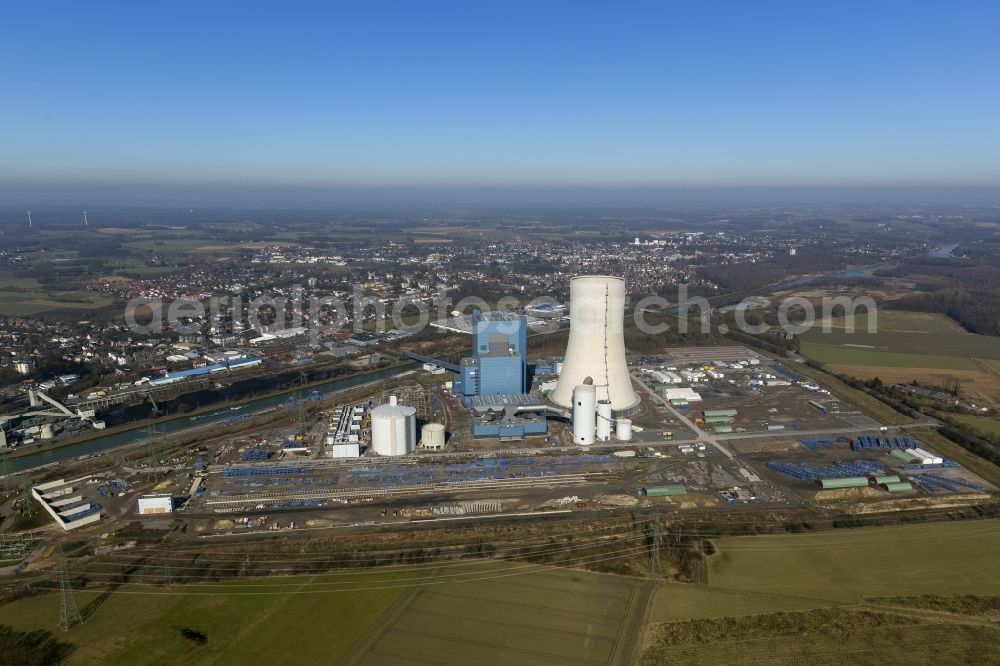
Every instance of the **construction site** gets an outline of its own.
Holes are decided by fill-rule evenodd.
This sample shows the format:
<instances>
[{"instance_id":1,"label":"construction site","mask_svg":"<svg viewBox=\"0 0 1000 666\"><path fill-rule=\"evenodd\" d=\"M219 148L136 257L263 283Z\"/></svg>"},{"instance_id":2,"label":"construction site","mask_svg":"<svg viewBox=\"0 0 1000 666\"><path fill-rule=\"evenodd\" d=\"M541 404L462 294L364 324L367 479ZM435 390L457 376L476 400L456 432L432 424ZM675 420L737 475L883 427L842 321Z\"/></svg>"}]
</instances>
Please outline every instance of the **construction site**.
<instances>
[{"instance_id":1,"label":"construction site","mask_svg":"<svg viewBox=\"0 0 1000 666\"><path fill-rule=\"evenodd\" d=\"M573 280L569 339L564 357L528 360L527 318L511 313L473 313L470 318L471 352L457 364L419 355L422 368L416 375L342 395L311 394L287 399L284 424L203 441L166 457L152 447L148 458L110 473L40 484L31 492L63 530L84 529L104 521L168 513L191 524L197 534L242 534L333 526L350 526L655 507L675 511L731 506L794 507L838 501L977 499L997 488L920 440L920 434L885 425L781 361L740 346L668 349L660 356L628 358L621 334L624 284L616 278L588 277Z\"/></svg>"}]
</instances>

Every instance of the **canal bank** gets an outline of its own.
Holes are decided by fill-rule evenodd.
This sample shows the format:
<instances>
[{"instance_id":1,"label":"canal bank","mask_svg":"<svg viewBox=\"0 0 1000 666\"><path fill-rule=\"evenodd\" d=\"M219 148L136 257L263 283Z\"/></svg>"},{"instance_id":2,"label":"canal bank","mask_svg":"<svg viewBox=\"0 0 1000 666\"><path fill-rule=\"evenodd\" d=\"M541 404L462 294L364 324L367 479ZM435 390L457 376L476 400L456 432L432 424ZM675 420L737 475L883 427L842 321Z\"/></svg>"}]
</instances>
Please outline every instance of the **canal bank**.
<instances>
[{"instance_id":1,"label":"canal bank","mask_svg":"<svg viewBox=\"0 0 1000 666\"><path fill-rule=\"evenodd\" d=\"M157 436L161 437L206 429L211 426L232 422L238 417L247 416L278 407L286 403L289 397L301 392L317 391L326 395L367 384L395 378L413 370L417 364L408 362L399 365L275 391L263 396L226 404L241 407L238 411L220 410L218 404L206 409L206 414L190 413L130 426L83 440L54 446L37 451L20 453L6 457L8 473L22 472L72 458L101 453L138 443L148 438L147 426L155 425L158 430Z\"/></svg>"}]
</instances>

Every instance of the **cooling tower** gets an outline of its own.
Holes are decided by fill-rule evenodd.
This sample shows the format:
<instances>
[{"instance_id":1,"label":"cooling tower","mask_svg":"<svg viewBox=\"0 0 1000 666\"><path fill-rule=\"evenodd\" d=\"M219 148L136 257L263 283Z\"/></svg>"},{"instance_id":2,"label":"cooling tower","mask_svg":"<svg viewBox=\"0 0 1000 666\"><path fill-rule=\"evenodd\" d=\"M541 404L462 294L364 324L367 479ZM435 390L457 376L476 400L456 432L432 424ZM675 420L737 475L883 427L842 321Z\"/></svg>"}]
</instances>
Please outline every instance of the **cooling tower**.
<instances>
[{"instance_id":1,"label":"cooling tower","mask_svg":"<svg viewBox=\"0 0 1000 666\"><path fill-rule=\"evenodd\" d=\"M625 296L625 287L623 279L607 276L579 276L570 281L570 329L566 355L556 388L549 396L556 405L571 407L573 389L588 377L593 378L598 400L609 400L616 415L628 414L639 402L639 398L633 389L626 362L623 327Z\"/></svg>"}]
</instances>

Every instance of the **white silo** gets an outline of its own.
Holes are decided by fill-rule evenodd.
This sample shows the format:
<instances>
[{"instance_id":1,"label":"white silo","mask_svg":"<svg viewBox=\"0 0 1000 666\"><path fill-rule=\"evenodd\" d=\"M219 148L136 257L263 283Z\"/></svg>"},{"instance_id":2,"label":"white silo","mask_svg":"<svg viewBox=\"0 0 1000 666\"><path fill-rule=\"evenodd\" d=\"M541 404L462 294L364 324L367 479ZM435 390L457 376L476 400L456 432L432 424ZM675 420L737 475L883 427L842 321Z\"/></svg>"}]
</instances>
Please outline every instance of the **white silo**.
<instances>
[{"instance_id":1,"label":"white silo","mask_svg":"<svg viewBox=\"0 0 1000 666\"><path fill-rule=\"evenodd\" d=\"M580 276L572 279L570 285L570 329L566 355L556 388L548 397L559 406L568 407L572 404L573 389L587 377L592 377L598 399L609 400L615 414L626 414L639 404L639 398L633 389L626 361L623 328L625 297L625 285L623 279L606 276Z\"/></svg>"},{"instance_id":2,"label":"white silo","mask_svg":"<svg viewBox=\"0 0 1000 666\"><path fill-rule=\"evenodd\" d=\"M610 400L599 400L597 404L596 437L597 441L609 441L611 438L612 424L612 408Z\"/></svg>"},{"instance_id":3,"label":"white silo","mask_svg":"<svg viewBox=\"0 0 1000 666\"><path fill-rule=\"evenodd\" d=\"M414 407L389 403L389 404L377 406L371 410L372 449L379 455L394 456L412 453L416 440L416 411Z\"/></svg>"},{"instance_id":4,"label":"white silo","mask_svg":"<svg viewBox=\"0 0 1000 666\"><path fill-rule=\"evenodd\" d=\"M594 443L596 423L596 387L589 384L582 384L575 387L573 392L572 425L574 443L582 445L589 445Z\"/></svg>"},{"instance_id":5,"label":"white silo","mask_svg":"<svg viewBox=\"0 0 1000 666\"><path fill-rule=\"evenodd\" d=\"M439 423L427 423L422 426L421 433L421 446L426 449L435 450L440 450L444 448L445 442L445 426Z\"/></svg>"},{"instance_id":6,"label":"white silo","mask_svg":"<svg viewBox=\"0 0 1000 666\"><path fill-rule=\"evenodd\" d=\"M631 419L625 418L620 418L616 420L616 438L620 441L630 441L632 438L632 423Z\"/></svg>"}]
</instances>

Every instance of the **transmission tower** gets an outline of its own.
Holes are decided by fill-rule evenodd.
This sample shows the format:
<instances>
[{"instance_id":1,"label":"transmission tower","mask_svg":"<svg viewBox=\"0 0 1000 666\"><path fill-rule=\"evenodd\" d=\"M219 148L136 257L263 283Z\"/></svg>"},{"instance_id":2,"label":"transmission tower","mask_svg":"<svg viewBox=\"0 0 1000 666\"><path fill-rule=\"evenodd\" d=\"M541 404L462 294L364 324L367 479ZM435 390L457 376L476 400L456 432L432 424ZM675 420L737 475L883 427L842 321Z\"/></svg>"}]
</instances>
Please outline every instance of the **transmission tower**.
<instances>
[{"instance_id":1,"label":"transmission tower","mask_svg":"<svg viewBox=\"0 0 1000 666\"><path fill-rule=\"evenodd\" d=\"M35 503L31 491L31 482L30 478L26 477L22 479L23 504L22 509L22 513L27 516L33 516L35 512Z\"/></svg>"},{"instance_id":2,"label":"transmission tower","mask_svg":"<svg viewBox=\"0 0 1000 666\"><path fill-rule=\"evenodd\" d=\"M6 493L10 488L10 480L8 476L10 472L8 460L8 456L5 454L0 456L0 477L2 477L2 492Z\"/></svg>"},{"instance_id":3,"label":"transmission tower","mask_svg":"<svg viewBox=\"0 0 1000 666\"><path fill-rule=\"evenodd\" d=\"M306 409L305 400L301 392L300 392L298 396L297 414L298 426L298 432L304 435L306 428Z\"/></svg>"},{"instance_id":4,"label":"transmission tower","mask_svg":"<svg viewBox=\"0 0 1000 666\"><path fill-rule=\"evenodd\" d=\"M75 600L71 584L70 584L65 555L60 551L58 558L61 603L60 606L60 621L59 625L63 630L68 631L70 627L78 624L82 624L84 620Z\"/></svg>"},{"instance_id":5,"label":"transmission tower","mask_svg":"<svg viewBox=\"0 0 1000 666\"><path fill-rule=\"evenodd\" d=\"M164 542L164 572L165 586L170 588L172 581L172 574L170 552L171 552L169 539Z\"/></svg>"},{"instance_id":6,"label":"transmission tower","mask_svg":"<svg viewBox=\"0 0 1000 666\"><path fill-rule=\"evenodd\" d=\"M659 513L658 510L654 515L651 533L651 539L650 568L652 572L657 574L661 573L660 558L660 549L662 545L662 538Z\"/></svg>"},{"instance_id":7,"label":"transmission tower","mask_svg":"<svg viewBox=\"0 0 1000 666\"><path fill-rule=\"evenodd\" d=\"M149 454L149 463L154 480L158 480L158 473L156 470L159 464L159 461L161 445L160 436L162 433L161 427L157 424L152 424L146 427L146 433L149 440L148 444Z\"/></svg>"}]
</instances>

